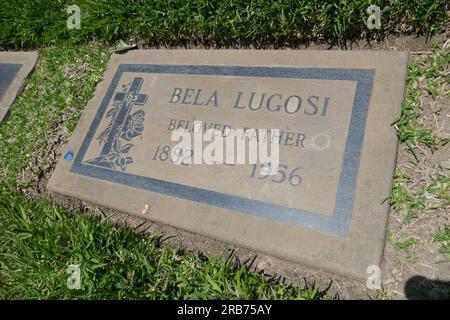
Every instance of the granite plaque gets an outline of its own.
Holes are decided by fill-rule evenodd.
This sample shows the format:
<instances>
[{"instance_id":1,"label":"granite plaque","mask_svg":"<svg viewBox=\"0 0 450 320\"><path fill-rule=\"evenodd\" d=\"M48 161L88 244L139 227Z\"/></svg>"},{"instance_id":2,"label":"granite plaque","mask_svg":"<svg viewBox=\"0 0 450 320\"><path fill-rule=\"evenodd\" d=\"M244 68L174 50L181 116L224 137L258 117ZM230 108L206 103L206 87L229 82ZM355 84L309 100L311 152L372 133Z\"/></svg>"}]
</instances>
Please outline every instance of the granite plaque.
<instances>
[{"instance_id":1,"label":"granite plaque","mask_svg":"<svg viewBox=\"0 0 450 320\"><path fill-rule=\"evenodd\" d=\"M162 223L209 236L283 258L320 267L335 272L365 279L368 266L380 264L384 246L389 197L395 166L398 140L391 123L399 115L405 88L407 54L402 52L358 51L264 51L242 50L142 50L112 57L103 80L83 114L71 140L66 147L48 186L51 190ZM256 141L278 146L279 160L270 173L262 162L250 162L250 146L244 162L221 160L207 161L205 157L214 137L206 137L209 128L222 137L239 130L256 134ZM186 133L192 143L181 152L174 133ZM210 155L220 156L219 147L224 151L228 147L219 144Z\"/></svg>"},{"instance_id":2,"label":"granite plaque","mask_svg":"<svg viewBox=\"0 0 450 320\"><path fill-rule=\"evenodd\" d=\"M0 124L8 112L10 106L14 100L18 92L23 84L24 80L33 69L37 59L37 52L0 52Z\"/></svg>"}]
</instances>

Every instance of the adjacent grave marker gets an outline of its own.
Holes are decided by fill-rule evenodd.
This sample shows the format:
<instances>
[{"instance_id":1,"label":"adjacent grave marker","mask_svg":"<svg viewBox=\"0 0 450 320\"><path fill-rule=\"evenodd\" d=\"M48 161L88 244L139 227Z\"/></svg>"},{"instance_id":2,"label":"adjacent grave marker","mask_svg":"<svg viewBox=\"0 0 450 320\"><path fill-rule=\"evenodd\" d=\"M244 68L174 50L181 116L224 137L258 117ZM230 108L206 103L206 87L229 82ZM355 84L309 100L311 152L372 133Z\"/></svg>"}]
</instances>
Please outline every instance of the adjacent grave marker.
<instances>
[{"instance_id":1,"label":"adjacent grave marker","mask_svg":"<svg viewBox=\"0 0 450 320\"><path fill-rule=\"evenodd\" d=\"M33 69L37 59L37 52L0 52L0 124L8 112L10 106L14 100L26 77Z\"/></svg>"},{"instance_id":2,"label":"adjacent grave marker","mask_svg":"<svg viewBox=\"0 0 450 320\"><path fill-rule=\"evenodd\" d=\"M368 266L379 265L383 253L389 194L391 189L398 143L391 123L399 114L405 88L407 54L402 52L332 51L154 50L129 52L125 55L113 55L103 80L86 109L49 183L51 190L160 222L244 246L287 259L321 267L339 273L365 279ZM195 135L209 128L224 134L232 129L279 129L278 135L270 135L271 141L279 143L279 168L273 175L266 175L259 164L195 164L191 160L198 156L198 144L205 149L207 142L195 140ZM183 153L181 164L175 164L171 156L178 142L170 139L177 128L194 136L193 149Z\"/></svg>"}]
</instances>

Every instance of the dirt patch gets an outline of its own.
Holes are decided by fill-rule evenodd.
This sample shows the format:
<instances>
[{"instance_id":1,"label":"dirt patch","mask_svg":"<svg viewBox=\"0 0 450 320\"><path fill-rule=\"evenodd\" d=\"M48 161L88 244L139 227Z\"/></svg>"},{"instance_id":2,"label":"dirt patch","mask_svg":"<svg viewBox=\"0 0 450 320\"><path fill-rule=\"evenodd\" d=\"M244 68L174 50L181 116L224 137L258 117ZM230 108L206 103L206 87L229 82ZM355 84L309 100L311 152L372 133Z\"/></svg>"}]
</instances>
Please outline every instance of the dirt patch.
<instances>
[{"instance_id":1,"label":"dirt patch","mask_svg":"<svg viewBox=\"0 0 450 320\"><path fill-rule=\"evenodd\" d=\"M422 192L439 177L450 177L450 144L446 143L433 152L427 148L418 148L416 151L419 161L401 144L398 152L397 169L409 176L408 182L408 189L414 194L422 194L426 201L425 206L411 222L406 222L411 211L399 210L391 210L388 226L392 235L392 240L387 242L384 259L384 279L385 291L392 297L402 298L409 293L404 291L408 281L419 275L426 278L429 283L428 287L422 289L432 293L431 297L442 298L442 286L447 286L450 290L450 263L445 256L439 253L440 244L432 241L433 235L440 227L450 224L450 203L432 193ZM441 91L435 100L427 92L424 79L419 79L419 85L414 89L423 91L421 100L422 112L418 122L422 126L431 128L433 133L440 139L450 138L450 131L448 125L450 117L450 97L446 93L449 89L448 84ZM402 249L397 248L402 241L407 241L411 238L411 247ZM417 60L418 56L412 56L413 61Z\"/></svg>"}]
</instances>

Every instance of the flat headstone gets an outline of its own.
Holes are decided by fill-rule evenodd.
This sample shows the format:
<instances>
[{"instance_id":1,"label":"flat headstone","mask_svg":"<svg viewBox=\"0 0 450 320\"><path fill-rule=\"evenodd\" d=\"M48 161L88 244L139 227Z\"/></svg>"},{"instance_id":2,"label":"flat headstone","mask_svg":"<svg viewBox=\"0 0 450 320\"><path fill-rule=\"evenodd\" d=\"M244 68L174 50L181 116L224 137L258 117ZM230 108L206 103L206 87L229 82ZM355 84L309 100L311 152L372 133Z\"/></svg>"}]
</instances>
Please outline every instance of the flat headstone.
<instances>
[{"instance_id":1,"label":"flat headstone","mask_svg":"<svg viewBox=\"0 0 450 320\"><path fill-rule=\"evenodd\" d=\"M9 108L23 84L24 80L33 69L37 59L37 52L0 52L0 124L8 112Z\"/></svg>"},{"instance_id":2,"label":"flat headstone","mask_svg":"<svg viewBox=\"0 0 450 320\"><path fill-rule=\"evenodd\" d=\"M229 50L219 51L148 50L112 56L103 80L83 114L71 140L65 148L48 186L51 190L142 217L290 260L320 267L338 273L366 279L368 266L379 266L383 254L388 210L388 198L391 190L398 143L392 122L399 115L405 88L407 54L401 52L339 51L275 51ZM226 133L225 128L280 129L279 135L272 141L279 141L280 172L267 177L258 165L246 164L225 165L189 164L174 164L169 156L178 142L170 140L175 128L181 128L190 133L211 127ZM194 121L201 121L202 127L195 127Z\"/></svg>"}]
</instances>

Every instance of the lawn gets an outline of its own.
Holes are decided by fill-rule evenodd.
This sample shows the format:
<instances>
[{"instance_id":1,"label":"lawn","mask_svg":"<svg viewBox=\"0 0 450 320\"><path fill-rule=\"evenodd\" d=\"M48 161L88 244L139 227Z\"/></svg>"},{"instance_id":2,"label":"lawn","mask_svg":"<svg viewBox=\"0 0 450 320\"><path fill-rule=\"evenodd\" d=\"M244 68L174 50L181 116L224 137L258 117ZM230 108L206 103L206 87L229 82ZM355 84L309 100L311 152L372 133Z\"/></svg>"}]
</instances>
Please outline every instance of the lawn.
<instances>
[{"instance_id":1,"label":"lawn","mask_svg":"<svg viewBox=\"0 0 450 320\"><path fill-rule=\"evenodd\" d=\"M189 44L201 44L207 46L234 46L275 47L292 46L305 41L318 40L329 43L402 32L414 33L435 32L443 29L447 20L448 0L363 0L351 1L329 0L280 0L276 1L254 0L109 0L60 0L56 1L44 0L5 1L0 8L0 46L18 47L22 46L51 45L65 41L76 42L85 42L93 39L98 40L112 41L120 39L132 39L147 45L174 46L181 46ZM67 30L66 25L67 18L66 7L73 4L79 5L82 21L80 30ZM368 30L365 25L369 14L365 11L371 4L381 7L382 26L380 30Z\"/></svg>"},{"instance_id":2,"label":"lawn","mask_svg":"<svg viewBox=\"0 0 450 320\"><path fill-rule=\"evenodd\" d=\"M96 217L79 214L69 215L67 211L45 200L31 201L22 196L14 195L3 188L0 192L0 248L0 297L8 299L197 299L316 299L322 297L317 287L311 288L301 288L282 284L259 273L250 271L249 265L240 264L232 252L211 258L179 248L163 246L160 235L154 234L147 236L139 235L130 228L112 226L107 219L100 220ZM78 290L66 285L69 277L67 271L68 265L79 265L81 272L81 285Z\"/></svg>"},{"instance_id":3,"label":"lawn","mask_svg":"<svg viewBox=\"0 0 450 320\"><path fill-rule=\"evenodd\" d=\"M0 298L20 299L65 298L95 299L134 298L177 299L308 299L335 298L331 295L320 291L328 282L290 285L279 280L277 275L265 275L248 262L242 264L230 250L215 256L164 243L163 235L140 233L129 227L114 224L111 218L101 218L79 209L66 206L48 195L45 185L59 158L60 149L68 140L83 110L101 79L115 42L121 38L145 46L181 46L189 44L211 47L231 46L236 47L289 47L303 41L316 40L332 43L354 38L379 37L401 31L412 33L443 30L447 19L447 1L356 1L352 2L328 1L203 1L199 0L159 1L76 1L82 11L82 29L68 31L65 26L67 17L65 8L69 1L21 0L0 5L0 48L39 49L39 59L36 69L12 106L9 116L0 126ZM392 208L387 244L394 250L395 265L389 269L395 282L399 266L412 266L417 258L416 246L426 242L425 249L436 248L436 257L446 263L450 262L448 213L450 209L450 180L447 168L440 162L427 163L427 159L448 147L449 136L433 127L433 119L443 113L438 104L449 98L449 52L443 43L437 43L434 50L411 62L408 74L408 89L400 118L394 124L401 142L399 162L393 190L390 200ZM364 22L369 2L382 7L383 30L367 31ZM68 265L80 265L82 284L79 290L68 289ZM425 233L416 229L417 222L428 222L434 216L439 223L429 224ZM428 99L434 110L427 108Z\"/></svg>"}]
</instances>

